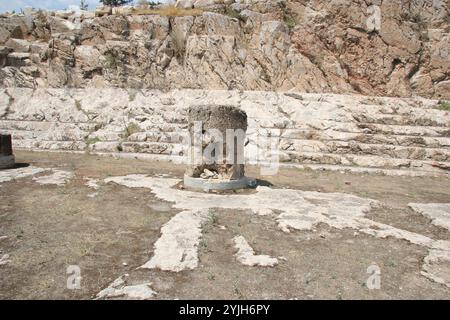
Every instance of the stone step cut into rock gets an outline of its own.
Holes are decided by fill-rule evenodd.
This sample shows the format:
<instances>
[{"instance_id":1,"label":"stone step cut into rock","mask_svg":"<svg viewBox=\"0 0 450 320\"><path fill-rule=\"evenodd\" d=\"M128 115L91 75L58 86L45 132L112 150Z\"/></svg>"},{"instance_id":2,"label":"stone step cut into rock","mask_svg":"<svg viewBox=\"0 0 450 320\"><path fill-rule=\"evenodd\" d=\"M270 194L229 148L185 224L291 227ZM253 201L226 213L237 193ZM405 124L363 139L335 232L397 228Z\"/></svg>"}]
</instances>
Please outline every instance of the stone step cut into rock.
<instances>
[{"instance_id":1,"label":"stone step cut into rock","mask_svg":"<svg viewBox=\"0 0 450 320\"><path fill-rule=\"evenodd\" d=\"M13 154L12 145L12 140L11 135L7 134L9 135L0 134L0 169L5 169L13 167L15 164L15 159Z\"/></svg>"},{"instance_id":2,"label":"stone step cut into rock","mask_svg":"<svg viewBox=\"0 0 450 320\"><path fill-rule=\"evenodd\" d=\"M185 174L185 185L192 187L201 187L200 185L196 185L196 181L202 183L202 179L209 180L214 180L217 184L208 185L207 189L230 189L241 188L246 186L244 163L244 153L245 133L247 129L247 114L243 111L236 107L227 105L202 105L198 106L191 106L188 110L188 119L190 140L189 151L189 165ZM219 187L219 184L225 184L229 182L228 186L223 185Z\"/></svg>"},{"instance_id":3,"label":"stone step cut into rock","mask_svg":"<svg viewBox=\"0 0 450 320\"><path fill-rule=\"evenodd\" d=\"M253 165L267 165L272 155L280 162L280 166L288 166L318 170L343 170L413 176L448 176L450 165L450 127L441 125L450 122L449 112L435 108L438 101L417 98L409 99L322 94L236 91L181 90L167 93L144 90L133 95L125 89L99 89L95 88L78 90L13 88L9 87L0 90L0 132L12 134L15 149L39 150L84 151L100 154L173 161L177 163L188 163L188 151L183 141L188 135L188 106L200 104L217 104L238 106L247 113L248 127L246 133L246 161ZM391 115L405 117L404 121L415 125L401 125L357 122L355 118L361 118L361 113L374 120ZM203 178L213 182L219 180L219 174L207 168L210 172L203 170ZM126 137L122 137L129 124L138 124L139 130ZM426 120L416 123L421 116ZM279 147L271 146L272 140ZM121 120L125 116L128 122Z\"/></svg>"}]
</instances>

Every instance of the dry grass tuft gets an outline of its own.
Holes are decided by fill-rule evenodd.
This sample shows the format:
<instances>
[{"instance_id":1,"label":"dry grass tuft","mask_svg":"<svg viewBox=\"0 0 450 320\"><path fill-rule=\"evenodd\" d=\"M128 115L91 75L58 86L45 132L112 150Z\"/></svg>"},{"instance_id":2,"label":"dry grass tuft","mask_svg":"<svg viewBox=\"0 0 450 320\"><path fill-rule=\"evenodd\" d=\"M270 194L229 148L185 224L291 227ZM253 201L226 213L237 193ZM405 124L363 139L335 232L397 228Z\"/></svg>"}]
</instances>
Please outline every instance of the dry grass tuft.
<instances>
[{"instance_id":1,"label":"dry grass tuft","mask_svg":"<svg viewBox=\"0 0 450 320\"><path fill-rule=\"evenodd\" d=\"M157 9L138 9L134 10L132 14L135 15L157 15L169 17L190 16L197 16L202 14L204 10L196 9L188 9L178 8L173 5L168 5Z\"/></svg>"}]
</instances>

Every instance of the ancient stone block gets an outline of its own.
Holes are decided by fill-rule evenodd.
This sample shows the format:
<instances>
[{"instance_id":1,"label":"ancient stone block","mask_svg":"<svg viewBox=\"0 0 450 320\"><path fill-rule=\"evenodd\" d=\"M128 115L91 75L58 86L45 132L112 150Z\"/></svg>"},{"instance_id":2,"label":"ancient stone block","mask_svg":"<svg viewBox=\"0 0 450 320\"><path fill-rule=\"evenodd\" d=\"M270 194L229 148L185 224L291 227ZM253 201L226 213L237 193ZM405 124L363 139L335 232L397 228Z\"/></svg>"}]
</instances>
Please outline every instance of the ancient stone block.
<instances>
[{"instance_id":1,"label":"ancient stone block","mask_svg":"<svg viewBox=\"0 0 450 320\"><path fill-rule=\"evenodd\" d=\"M13 153L12 146L12 142L11 135L6 135L0 134L0 169L4 169L13 167L15 163L15 159Z\"/></svg>"},{"instance_id":2,"label":"ancient stone block","mask_svg":"<svg viewBox=\"0 0 450 320\"><path fill-rule=\"evenodd\" d=\"M238 180L244 176L244 167L243 160L245 132L247 128L247 114L234 106L210 105L205 106L194 106L189 108L188 113L189 130L191 138L191 164L185 174L191 177L214 178L223 179ZM227 141L234 141L232 145L227 146ZM197 158L201 155L201 159Z\"/></svg>"}]
</instances>

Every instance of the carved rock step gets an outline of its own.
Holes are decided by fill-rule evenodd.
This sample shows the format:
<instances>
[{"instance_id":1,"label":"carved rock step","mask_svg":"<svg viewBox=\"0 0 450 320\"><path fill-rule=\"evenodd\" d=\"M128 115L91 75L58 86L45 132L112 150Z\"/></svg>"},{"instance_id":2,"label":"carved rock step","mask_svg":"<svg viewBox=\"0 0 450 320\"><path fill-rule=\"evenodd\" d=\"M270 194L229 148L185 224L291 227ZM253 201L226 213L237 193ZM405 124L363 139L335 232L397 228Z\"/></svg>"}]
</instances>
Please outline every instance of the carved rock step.
<instances>
[{"instance_id":1,"label":"carved rock step","mask_svg":"<svg viewBox=\"0 0 450 320\"><path fill-rule=\"evenodd\" d=\"M450 148L437 148L415 147L407 147L394 145L361 143L354 141L327 141L325 142L313 140L302 140L282 139L280 143L280 149L284 151L311 152L323 153L344 154L373 155L390 158L421 160L450 161Z\"/></svg>"},{"instance_id":2,"label":"carved rock step","mask_svg":"<svg viewBox=\"0 0 450 320\"><path fill-rule=\"evenodd\" d=\"M66 130L79 130L87 132L91 132L96 130L96 129L100 128L100 125L95 123L79 123L73 122L67 123L56 121L39 121L17 120L12 120L0 119L0 130L10 131L12 130L35 131L51 131L59 129Z\"/></svg>"},{"instance_id":3,"label":"carved rock step","mask_svg":"<svg viewBox=\"0 0 450 320\"><path fill-rule=\"evenodd\" d=\"M348 111L354 114L367 114L375 116L390 115L395 115L413 118L423 118L423 117L435 119L441 117L449 119L448 111L442 110L436 107L415 106L409 104L403 105L398 103L398 101L383 105L374 105L356 104L352 104L344 105L343 109Z\"/></svg>"},{"instance_id":4,"label":"carved rock step","mask_svg":"<svg viewBox=\"0 0 450 320\"><path fill-rule=\"evenodd\" d=\"M249 135L256 133L262 136L282 137L292 139L308 139L324 141L353 141L377 144L389 144L406 146L445 147L450 146L450 129L434 127L425 127L374 125L357 127L352 124L348 126L333 126L333 129L320 130L304 125L296 129L249 128ZM65 140L80 140L97 138L101 140L113 140L124 134L124 125L118 127L109 126L100 131L99 126L95 124L75 123L66 123L0 120L0 130L11 133L15 139L20 139ZM184 131L181 127L168 124L148 125L144 128L139 127L140 132L133 133L128 137L128 141L175 142L179 141ZM353 130L357 132L347 132Z\"/></svg>"},{"instance_id":5,"label":"carved rock step","mask_svg":"<svg viewBox=\"0 0 450 320\"><path fill-rule=\"evenodd\" d=\"M450 138L407 137L407 136L392 137L380 135L344 134L334 131L317 131L313 132L293 130L282 134L286 136L299 138L281 138L280 149L287 151L333 153L339 154L348 153L384 156L391 158L448 161L450 152L448 145ZM172 133L156 132L135 133L123 140L119 134L113 132L100 134L95 133L91 135L87 132L69 132L65 131L61 132L57 131L12 131L18 147L27 147L57 150L59 148L66 150L83 150L88 147L92 150L116 151L121 143L124 152L166 153L171 155L173 146L181 143L182 133L170 132ZM316 139L300 139L301 136ZM325 140L333 137L338 140ZM175 153L180 154L178 146ZM255 136L249 135L250 141Z\"/></svg>"},{"instance_id":6,"label":"carved rock step","mask_svg":"<svg viewBox=\"0 0 450 320\"><path fill-rule=\"evenodd\" d=\"M425 112L430 112L430 110L424 110L424 114L420 115L409 115L383 114L377 114L351 113L356 122L361 123L373 123L380 124L401 125L424 126L450 127L450 121L448 115L447 117L429 116L429 114L425 114Z\"/></svg>"},{"instance_id":7,"label":"carved rock step","mask_svg":"<svg viewBox=\"0 0 450 320\"><path fill-rule=\"evenodd\" d=\"M353 141L362 143L379 144L406 146L431 147L431 148L450 147L450 137L435 137L407 135L395 135L363 133L344 132L330 129L326 130L302 129L291 129L281 132L281 138L290 139L310 140L329 141L338 141L349 142ZM260 134L263 136L267 136L267 132L261 130ZM272 132L270 136L280 136L276 132Z\"/></svg>"},{"instance_id":8,"label":"carved rock step","mask_svg":"<svg viewBox=\"0 0 450 320\"><path fill-rule=\"evenodd\" d=\"M249 119L249 126L253 128L274 129L277 133L281 130L316 130L326 130L331 129L336 131L358 133L373 133L403 135L432 136L442 136L450 137L450 126L425 126L407 125L387 124L371 123L357 122L351 119L347 121L327 120L316 119L316 118L304 120L300 119L296 121L285 119L279 119L275 121L272 117L267 119Z\"/></svg>"},{"instance_id":9,"label":"carved rock step","mask_svg":"<svg viewBox=\"0 0 450 320\"><path fill-rule=\"evenodd\" d=\"M378 156L374 156L351 154L330 154L310 152L300 152L286 151L281 154L281 161L305 164L321 164L334 165L353 166L373 168L394 169L411 169L432 172L443 172L443 169L438 168L436 165L441 164L443 168L445 166L450 167L450 162L417 160L387 158Z\"/></svg>"},{"instance_id":10,"label":"carved rock step","mask_svg":"<svg viewBox=\"0 0 450 320\"><path fill-rule=\"evenodd\" d=\"M344 154L350 153L361 155L375 155L390 158L421 160L449 161L450 157L450 148L413 147L405 146L382 144L361 143L354 140L346 141L326 141L312 140L290 139L282 138L280 141L280 151L287 151ZM176 133L169 135L162 133L146 133L145 141L137 141L130 136L128 140L121 141L120 139L112 140L93 139L77 140L57 140L43 139L39 135L39 139L22 137L16 140L17 146L22 148L27 147L49 149L57 150L59 148L63 148L66 150L83 150L88 147L92 150L103 151L115 151L120 150L119 146L121 146L122 151L136 153L176 154L180 155L182 150L181 140L181 134ZM254 140L250 139L250 144L255 144ZM49 135L45 131L43 135Z\"/></svg>"},{"instance_id":11,"label":"carved rock step","mask_svg":"<svg viewBox=\"0 0 450 320\"><path fill-rule=\"evenodd\" d=\"M450 127L422 126L413 126L389 125L379 124L359 123L355 125L361 132L370 133L377 133L391 135L405 135L418 136L441 137L450 137ZM349 126L345 125L345 124L341 126L343 132L345 130L344 128Z\"/></svg>"},{"instance_id":12,"label":"carved rock step","mask_svg":"<svg viewBox=\"0 0 450 320\"><path fill-rule=\"evenodd\" d=\"M21 149L34 150L59 151L77 151L84 152L88 146L85 142L81 141L42 141L34 139L24 139L20 140L15 140L14 142L15 148Z\"/></svg>"},{"instance_id":13,"label":"carved rock step","mask_svg":"<svg viewBox=\"0 0 450 320\"><path fill-rule=\"evenodd\" d=\"M314 128L326 130L333 130L341 132L352 133L375 134L379 134L391 136L393 135L398 136L409 136L432 137L450 137L450 128L446 127L424 126L413 126L391 125L378 124L360 123L339 123L332 121L325 121L318 126L313 125L312 127Z\"/></svg>"},{"instance_id":14,"label":"carved rock step","mask_svg":"<svg viewBox=\"0 0 450 320\"><path fill-rule=\"evenodd\" d=\"M380 168L376 168L349 166L337 165L315 164L282 163L280 165L281 168L290 168L309 169L317 171L321 171L326 170L343 172L362 173L377 174L381 174L391 176L408 176L419 177L423 176L444 177L449 177L448 171L440 170L442 171L425 171L410 169L398 169Z\"/></svg>"}]
</instances>

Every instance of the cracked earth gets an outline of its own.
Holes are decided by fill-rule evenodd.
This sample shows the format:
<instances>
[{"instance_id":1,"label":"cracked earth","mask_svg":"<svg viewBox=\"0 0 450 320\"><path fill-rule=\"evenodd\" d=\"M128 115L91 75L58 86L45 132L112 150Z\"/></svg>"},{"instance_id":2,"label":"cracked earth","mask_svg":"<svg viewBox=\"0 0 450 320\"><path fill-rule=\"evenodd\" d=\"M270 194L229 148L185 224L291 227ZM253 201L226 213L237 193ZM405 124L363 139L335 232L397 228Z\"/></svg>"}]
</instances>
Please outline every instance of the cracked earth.
<instances>
[{"instance_id":1,"label":"cracked earth","mask_svg":"<svg viewBox=\"0 0 450 320\"><path fill-rule=\"evenodd\" d=\"M450 184L448 178L400 177L332 172L318 172L283 169L275 176L260 177L257 167L248 167L248 176L266 180L254 190L222 194L193 192L180 188L179 184L184 170L183 166L162 162L118 159L78 154L16 152L17 169L0 171L0 298L101 299L254 299L324 299L450 298ZM67 290L67 268L70 264L79 266L81 273L80 289ZM381 288L375 289L368 288L369 268L375 265L380 269Z\"/></svg>"}]
</instances>

